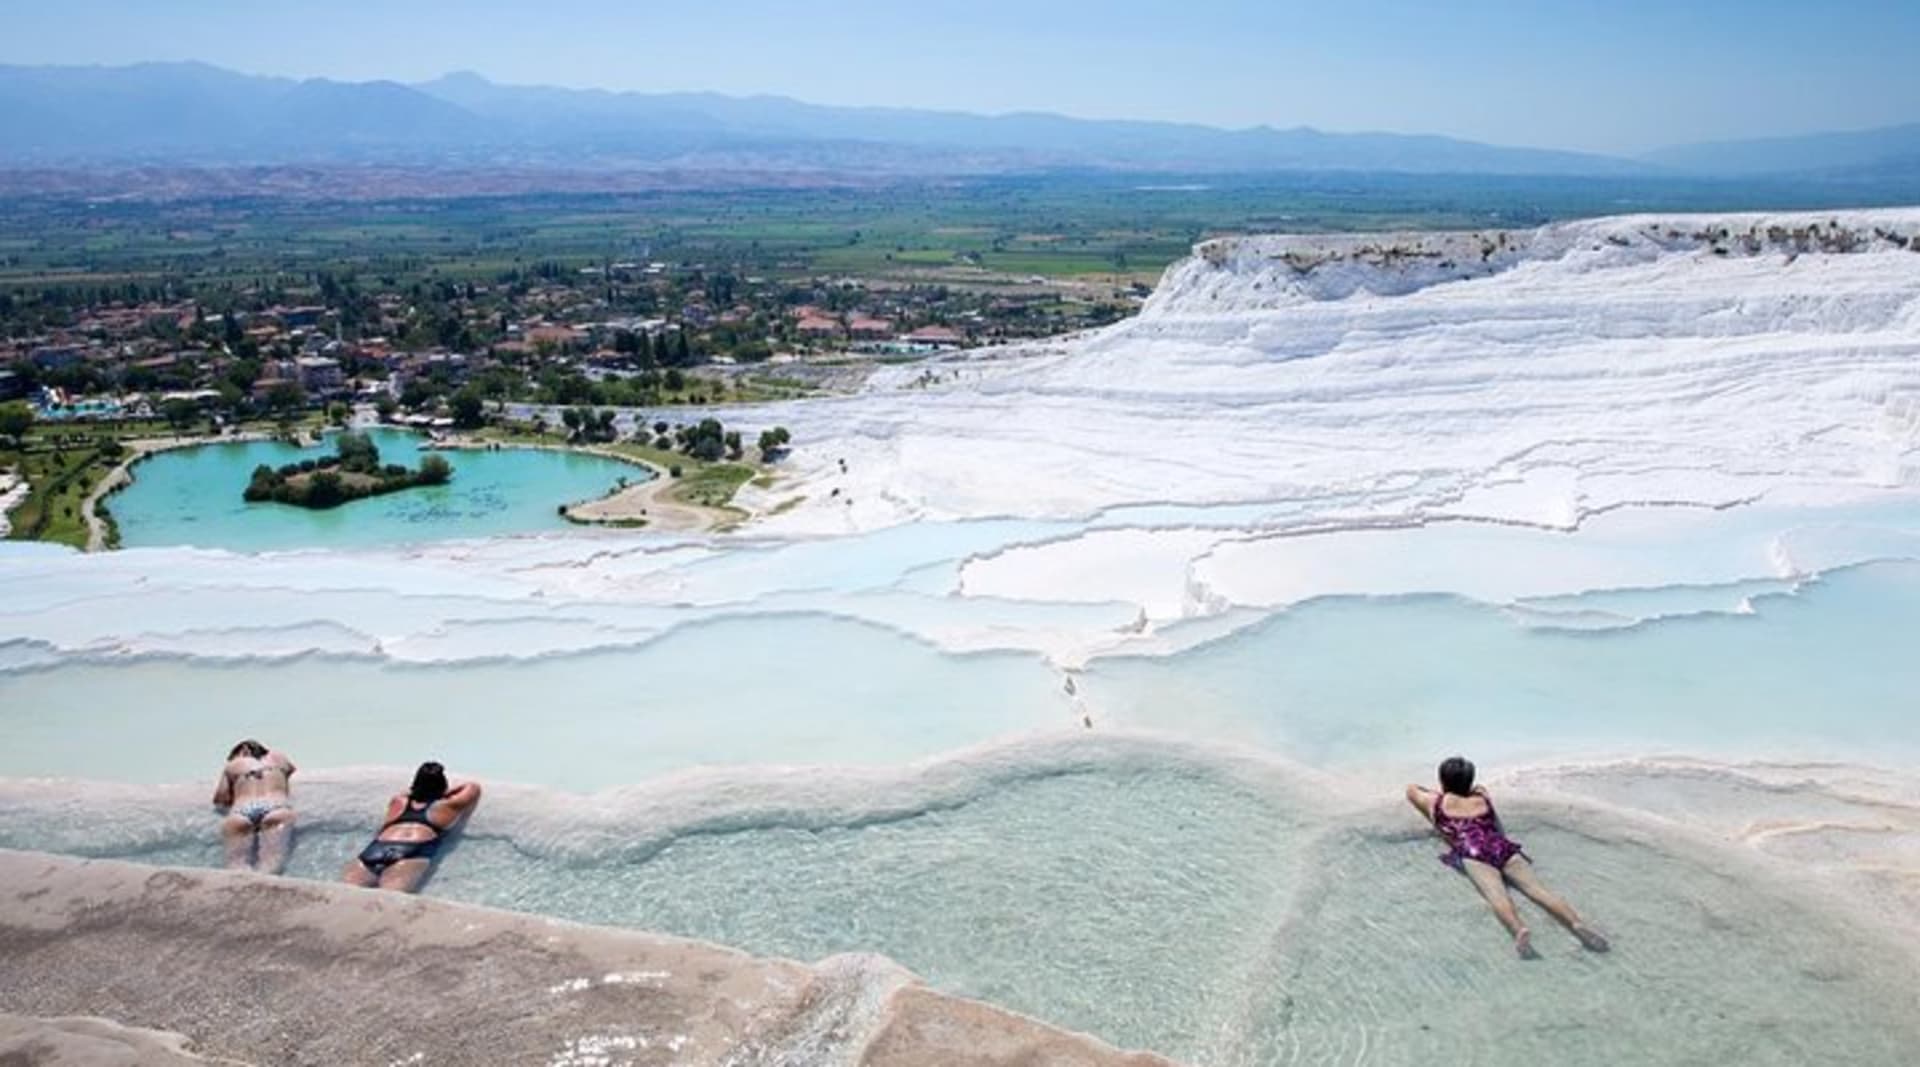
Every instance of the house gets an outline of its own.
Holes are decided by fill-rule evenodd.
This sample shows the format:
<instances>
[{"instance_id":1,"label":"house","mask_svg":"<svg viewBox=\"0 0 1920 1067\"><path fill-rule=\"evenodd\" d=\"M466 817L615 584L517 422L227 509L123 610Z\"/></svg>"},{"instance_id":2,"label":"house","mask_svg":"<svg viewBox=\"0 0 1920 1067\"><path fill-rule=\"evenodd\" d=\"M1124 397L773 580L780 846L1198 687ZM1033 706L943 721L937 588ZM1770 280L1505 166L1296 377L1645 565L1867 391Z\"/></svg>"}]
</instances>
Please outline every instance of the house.
<instances>
[{"instance_id":1,"label":"house","mask_svg":"<svg viewBox=\"0 0 1920 1067\"><path fill-rule=\"evenodd\" d=\"M570 326L543 325L531 327L525 330L523 339L536 347L544 343L561 351L586 344L588 340L587 332Z\"/></svg>"},{"instance_id":2,"label":"house","mask_svg":"<svg viewBox=\"0 0 1920 1067\"><path fill-rule=\"evenodd\" d=\"M957 347L965 342L964 335L949 327L934 325L921 327L903 336L900 340L910 344L940 347Z\"/></svg>"},{"instance_id":3,"label":"house","mask_svg":"<svg viewBox=\"0 0 1920 1067\"><path fill-rule=\"evenodd\" d=\"M895 330L895 325L891 320L864 315L855 315L848 323L848 330L855 338L873 339L891 336Z\"/></svg>"},{"instance_id":4,"label":"house","mask_svg":"<svg viewBox=\"0 0 1920 1067\"><path fill-rule=\"evenodd\" d=\"M795 330L805 336L824 337L838 336L841 332L841 326L836 320L822 316L815 315L800 318L795 325Z\"/></svg>"},{"instance_id":5,"label":"house","mask_svg":"<svg viewBox=\"0 0 1920 1067\"><path fill-rule=\"evenodd\" d=\"M327 308L320 306L303 306L299 307L279 309L277 316L283 325L289 329L307 328L315 326L326 312Z\"/></svg>"},{"instance_id":6,"label":"house","mask_svg":"<svg viewBox=\"0 0 1920 1067\"><path fill-rule=\"evenodd\" d=\"M311 395L325 395L339 390L344 387L345 378L339 361L328 357L318 356L303 356L294 361L297 379L305 391Z\"/></svg>"},{"instance_id":7,"label":"house","mask_svg":"<svg viewBox=\"0 0 1920 1067\"><path fill-rule=\"evenodd\" d=\"M251 389L251 396L254 401L263 402L272 394L275 389L284 385L297 385L292 380L268 376L263 376L254 382Z\"/></svg>"}]
</instances>

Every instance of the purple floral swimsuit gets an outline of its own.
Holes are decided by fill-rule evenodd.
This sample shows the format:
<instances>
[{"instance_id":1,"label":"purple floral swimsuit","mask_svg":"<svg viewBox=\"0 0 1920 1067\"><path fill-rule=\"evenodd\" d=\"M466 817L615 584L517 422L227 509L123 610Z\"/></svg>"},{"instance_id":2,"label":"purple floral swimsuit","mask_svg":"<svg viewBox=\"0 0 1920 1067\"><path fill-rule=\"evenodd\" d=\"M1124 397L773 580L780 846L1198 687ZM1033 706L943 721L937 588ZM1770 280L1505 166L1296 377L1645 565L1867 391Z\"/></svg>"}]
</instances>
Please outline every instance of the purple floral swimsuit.
<instances>
[{"instance_id":1,"label":"purple floral swimsuit","mask_svg":"<svg viewBox=\"0 0 1920 1067\"><path fill-rule=\"evenodd\" d=\"M1433 825L1451 847L1450 851L1440 856L1441 861L1460 870L1463 860L1471 859L1502 870L1515 855L1524 855L1522 846L1505 835L1489 797L1487 812L1476 816L1462 817L1445 814L1442 807L1443 794L1436 794L1432 809Z\"/></svg>"}]
</instances>

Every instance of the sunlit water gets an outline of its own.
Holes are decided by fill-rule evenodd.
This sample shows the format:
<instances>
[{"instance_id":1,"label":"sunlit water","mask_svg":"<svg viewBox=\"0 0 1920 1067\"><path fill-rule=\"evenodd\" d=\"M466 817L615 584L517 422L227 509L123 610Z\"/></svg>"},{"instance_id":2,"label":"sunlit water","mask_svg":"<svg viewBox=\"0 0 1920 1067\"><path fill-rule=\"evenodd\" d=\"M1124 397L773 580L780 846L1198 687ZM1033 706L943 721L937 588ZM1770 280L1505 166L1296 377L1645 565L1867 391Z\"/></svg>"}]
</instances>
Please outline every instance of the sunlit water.
<instances>
[{"instance_id":1,"label":"sunlit water","mask_svg":"<svg viewBox=\"0 0 1920 1067\"><path fill-rule=\"evenodd\" d=\"M1794 594L1760 598L1756 614L1715 613L1599 630L1542 628L1499 608L1449 598L1337 599L1309 603L1228 638L1174 657L1118 657L1097 661L1080 682L1090 701L1119 724L1240 740L1318 766L1360 768L1460 749L1491 761L1670 751L1711 752L1726 758L1780 756L1908 761L1920 755L1920 724L1914 716L1920 661L1909 651L1920 616L1920 566L1879 564L1833 573Z\"/></svg>"},{"instance_id":2,"label":"sunlit water","mask_svg":"<svg viewBox=\"0 0 1920 1067\"><path fill-rule=\"evenodd\" d=\"M241 497L255 466L278 466L332 453L330 443L305 449L278 442L223 443L166 451L144 459L134 467L134 482L108 501L125 546L181 545L249 551L393 544L428 540L524 533L565 526L557 507L604 495L623 478L636 483L650 476L646 468L595 455L537 449L458 450L445 453L455 468L454 478L445 486L417 488L319 511L268 502L246 503ZM402 431L370 430L384 463L418 466L422 437Z\"/></svg>"},{"instance_id":3,"label":"sunlit water","mask_svg":"<svg viewBox=\"0 0 1920 1067\"><path fill-rule=\"evenodd\" d=\"M887 953L935 984L1111 1040L1204 1064L1427 1063L1437 1048L1466 1063L1906 1063L1920 1047L1911 963L1786 870L1611 808L1508 807L1508 822L1547 876L1616 937L1616 952L1593 957L1532 912L1545 960L1525 966L1393 791L1445 753L1465 750L1493 770L1522 761L1667 751L1905 763L1920 753L1911 695L1919 690L1920 565L1880 561L1801 583L1756 578L1720 589L1612 591L1507 609L1446 596L1322 598L1247 625L1195 620L1206 641L1174 654L1105 656L1070 671L1029 650L956 655L910 634L960 619L988 634L1051 626L1123 630L1130 616L1106 606L961 601L948 596L959 558L1060 527L1006 521L892 531L861 540L660 550L593 561L539 541L474 546L485 567L440 572L409 556L344 556L318 577L303 557L176 556L131 623L110 606L146 563L135 553L67 569L48 555L15 558L0 625L0 845L183 864L217 863L206 799L219 758L238 736L257 735L295 755L302 826L291 874L331 879L371 832L381 802L419 758L437 758L492 787L471 827L447 853L428 891L447 898L679 934L806 960L849 950ZM680 601L635 603L587 595L673 572ZM558 572L579 599L530 595L514 575ZM80 791L30 777L129 783Z\"/></svg>"},{"instance_id":4,"label":"sunlit water","mask_svg":"<svg viewBox=\"0 0 1920 1067\"><path fill-rule=\"evenodd\" d=\"M1435 860L1436 846L1394 808L1341 816L1297 781L1246 782L1226 773L1118 758L1088 765L1068 761L891 812L799 823L772 808L755 821L700 825L629 850L615 836L585 855L556 840L498 837L480 821L446 857L428 892L453 899L675 933L806 960L844 951L884 951L936 984L1120 1042L1207 1064L1425 1063L1443 1046L1461 1063L1701 1063L1729 1053L1740 1063L1902 1064L1920 1039L1907 961L1814 907L1789 884L1644 833L1621 840L1618 825L1561 813L1516 813L1513 821L1546 876L1616 934L1615 952L1593 957L1529 906L1544 959L1518 963L1467 884ZM331 878L365 836L325 826L304 834L292 873ZM205 840L133 850L147 862L213 863Z\"/></svg>"}]
</instances>

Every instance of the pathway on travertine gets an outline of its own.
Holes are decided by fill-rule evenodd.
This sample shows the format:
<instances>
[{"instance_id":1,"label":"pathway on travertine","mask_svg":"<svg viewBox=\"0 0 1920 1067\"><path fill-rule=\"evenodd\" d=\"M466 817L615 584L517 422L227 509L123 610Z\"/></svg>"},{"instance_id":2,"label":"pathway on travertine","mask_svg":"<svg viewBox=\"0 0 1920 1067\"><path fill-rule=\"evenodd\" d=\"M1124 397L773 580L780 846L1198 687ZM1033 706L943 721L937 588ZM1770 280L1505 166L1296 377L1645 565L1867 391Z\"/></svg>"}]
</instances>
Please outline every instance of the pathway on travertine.
<instances>
[{"instance_id":1,"label":"pathway on travertine","mask_svg":"<svg viewBox=\"0 0 1920 1067\"><path fill-rule=\"evenodd\" d=\"M643 519L649 531L676 533L704 532L713 529L724 517L724 513L709 508L677 502L668 498L665 494L677 484L668 471L648 465L656 476L641 483L633 484L599 499L571 505L566 509L570 517L584 522L605 523Z\"/></svg>"}]
</instances>

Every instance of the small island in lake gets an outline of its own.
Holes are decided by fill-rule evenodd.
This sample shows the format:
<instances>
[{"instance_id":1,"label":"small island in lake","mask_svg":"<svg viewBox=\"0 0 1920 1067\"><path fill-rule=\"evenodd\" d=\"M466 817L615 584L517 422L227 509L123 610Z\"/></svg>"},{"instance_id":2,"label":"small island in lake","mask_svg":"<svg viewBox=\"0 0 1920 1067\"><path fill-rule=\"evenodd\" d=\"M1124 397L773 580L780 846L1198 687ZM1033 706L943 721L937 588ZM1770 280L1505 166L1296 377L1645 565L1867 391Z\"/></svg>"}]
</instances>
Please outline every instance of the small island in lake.
<instances>
[{"instance_id":1,"label":"small island in lake","mask_svg":"<svg viewBox=\"0 0 1920 1067\"><path fill-rule=\"evenodd\" d=\"M451 479L454 469L444 457L433 453L424 457L416 471L397 464L381 465L379 450L368 435L346 431L338 436L335 455L305 460L276 468L263 464L255 468L243 495L248 502L276 502L316 509L328 509L351 501L423 486L443 485Z\"/></svg>"}]
</instances>

